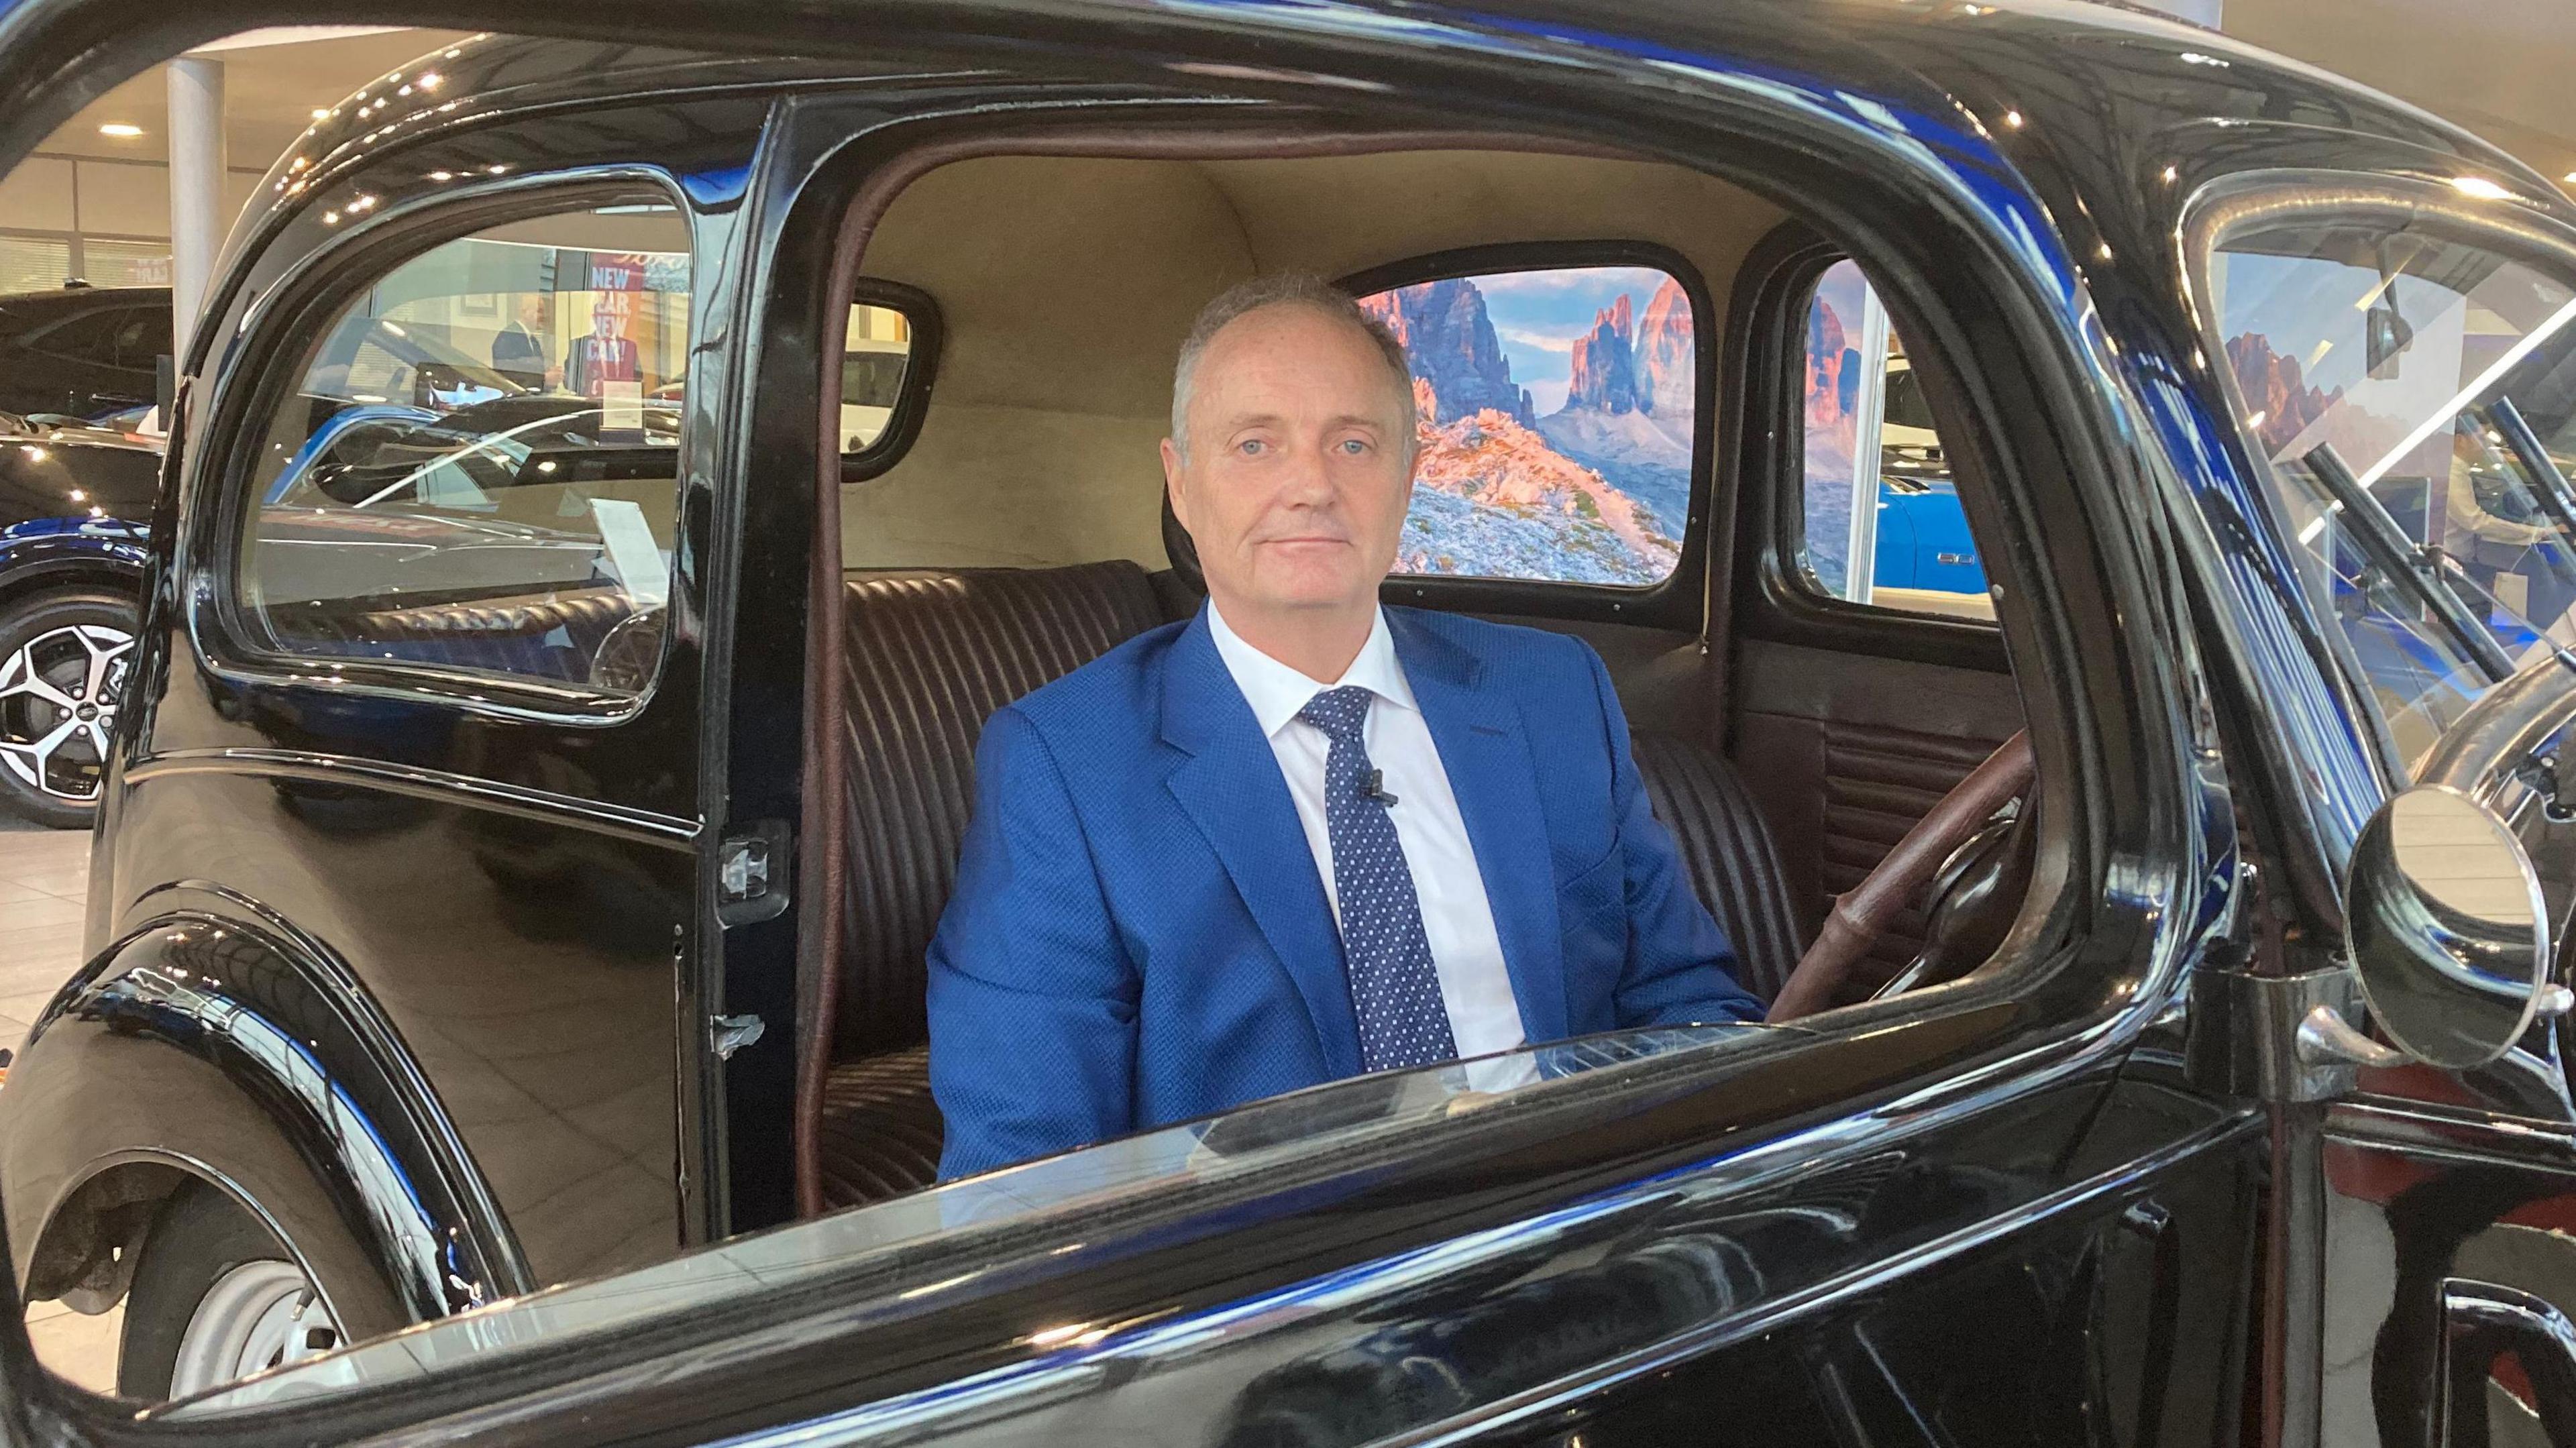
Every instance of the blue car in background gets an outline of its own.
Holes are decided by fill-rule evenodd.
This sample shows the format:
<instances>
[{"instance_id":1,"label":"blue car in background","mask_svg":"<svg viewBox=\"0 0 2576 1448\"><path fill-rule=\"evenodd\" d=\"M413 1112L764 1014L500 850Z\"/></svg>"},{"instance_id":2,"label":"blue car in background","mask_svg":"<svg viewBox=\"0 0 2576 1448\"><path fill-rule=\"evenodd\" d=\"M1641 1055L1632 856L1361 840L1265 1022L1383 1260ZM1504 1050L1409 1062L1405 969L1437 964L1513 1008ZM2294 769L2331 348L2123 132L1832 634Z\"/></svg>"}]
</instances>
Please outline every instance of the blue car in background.
<instances>
[{"instance_id":1,"label":"blue car in background","mask_svg":"<svg viewBox=\"0 0 2576 1448\"><path fill-rule=\"evenodd\" d=\"M1881 472L1872 579L1873 590L1896 589L1981 596L1989 589L1934 423L1907 358L1893 357L1886 372L1881 431Z\"/></svg>"}]
</instances>

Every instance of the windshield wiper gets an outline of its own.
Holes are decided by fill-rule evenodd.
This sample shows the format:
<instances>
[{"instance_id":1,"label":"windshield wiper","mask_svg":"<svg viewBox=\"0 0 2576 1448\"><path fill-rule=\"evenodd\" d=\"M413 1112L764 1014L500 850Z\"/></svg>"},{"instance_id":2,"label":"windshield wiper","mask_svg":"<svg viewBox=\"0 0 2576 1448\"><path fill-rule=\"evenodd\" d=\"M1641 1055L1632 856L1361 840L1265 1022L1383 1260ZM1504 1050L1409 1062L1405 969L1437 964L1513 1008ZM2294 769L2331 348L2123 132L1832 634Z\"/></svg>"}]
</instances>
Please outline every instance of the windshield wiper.
<instances>
[{"instance_id":1,"label":"windshield wiper","mask_svg":"<svg viewBox=\"0 0 2576 1448\"><path fill-rule=\"evenodd\" d=\"M2464 653L2495 684L2515 673L2511 657L2450 585L2437 550L2416 544L2408 538L2382 503L2362 485L2331 444L2320 444L2301 458L2351 523L2355 541L2384 574L2404 588L2426 608Z\"/></svg>"}]
</instances>

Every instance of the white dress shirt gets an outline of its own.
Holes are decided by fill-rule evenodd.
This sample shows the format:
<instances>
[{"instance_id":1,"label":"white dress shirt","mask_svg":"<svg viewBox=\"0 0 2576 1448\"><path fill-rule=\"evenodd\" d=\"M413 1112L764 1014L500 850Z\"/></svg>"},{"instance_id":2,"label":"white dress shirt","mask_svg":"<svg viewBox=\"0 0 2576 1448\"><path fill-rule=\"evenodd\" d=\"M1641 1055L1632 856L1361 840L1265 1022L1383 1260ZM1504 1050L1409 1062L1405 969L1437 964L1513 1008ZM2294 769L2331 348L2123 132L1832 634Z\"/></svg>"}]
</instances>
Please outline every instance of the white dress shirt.
<instances>
[{"instance_id":1,"label":"white dress shirt","mask_svg":"<svg viewBox=\"0 0 2576 1448\"><path fill-rule=\"evenodd\" d=\"M1321 683L1265 654L1232 631L1211 601L1207 618L1216 648L1267 738L1289 790L1338 925L1339 907L1324 795L1328 737L1296 715L1318 692L1355 684L1374 694L1363 730L1369 764L1382 772L1382 787L1398 801L1390 810L1412 878L1453 1039L1462 1058L1503 1051L1522 1045L1525 1035L1487 893L1456 798L1428 727L1403 671L1382 608L1365 645L1339 681Z\"/></svg>"}]
</instances>

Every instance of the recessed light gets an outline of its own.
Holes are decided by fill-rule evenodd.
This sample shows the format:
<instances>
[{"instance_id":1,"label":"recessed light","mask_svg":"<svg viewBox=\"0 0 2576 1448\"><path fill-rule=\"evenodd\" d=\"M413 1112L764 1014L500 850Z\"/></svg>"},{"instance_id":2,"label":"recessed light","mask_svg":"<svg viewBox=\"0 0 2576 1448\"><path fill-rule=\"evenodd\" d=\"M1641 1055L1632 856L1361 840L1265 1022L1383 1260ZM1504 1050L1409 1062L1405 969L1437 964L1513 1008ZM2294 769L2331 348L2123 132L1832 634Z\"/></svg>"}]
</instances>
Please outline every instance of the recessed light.
<instances>
[{"instance_id":1,"label":"recessed light","mask_svg":"<svg viewBox=\"0 0 2576 1448\"><path fill-rule=\"evenodd\" d=\"M336 114L333 109L325 107L316 107L310 112L311 118L316 121L328 120Z\"/></svg>"},{"instance_id":2,"label":"recessed light","mask_svg":"<svg viewBox=\"0 0 2576 1448\"><path fill-rule=\"evenodd\" d=\"M2576 171L2571 171L2562 178L2566 183L2576 183Z\"/></svg>"},{"instance_id":3,"label":"recessed light","mask_svg":"<svg viewBox=\"0 0 2576 1448\"><path fill-rule=\"evenodd\" d=\"M102 124L99 128L100 134L120 139L141 137L144 133L141 127L130 123L113 122Z\"/></svg>"}]
</instances>

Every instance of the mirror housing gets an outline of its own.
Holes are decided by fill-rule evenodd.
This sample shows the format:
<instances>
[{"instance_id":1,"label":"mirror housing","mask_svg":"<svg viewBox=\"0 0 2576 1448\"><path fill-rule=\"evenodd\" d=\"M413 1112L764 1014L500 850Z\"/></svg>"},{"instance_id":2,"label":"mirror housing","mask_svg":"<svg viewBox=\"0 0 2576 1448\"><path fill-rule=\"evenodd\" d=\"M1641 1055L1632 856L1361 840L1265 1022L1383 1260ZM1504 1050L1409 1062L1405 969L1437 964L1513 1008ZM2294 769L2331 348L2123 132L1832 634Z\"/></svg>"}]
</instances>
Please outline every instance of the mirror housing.
<instances>
[{"instance_id":1,"label":"mirror housing","mask_svg":"<svg viewBox=\"0 0 2576 1448\"><path fill-rule=\"evenodd\" d=\"M2492 1062L2518 1042L2537 1016L2565 1011L2569 993L2549 982L2550 929L2538 876L2519 839L2494 813L2448 785L2421 785L2399 792L2378 810L2357 839L2345 879L2345 943L2374 1022L2390 1041L2417 1060L2448 1069L2466 1069Z\"/></svg>"}]
</instances>

